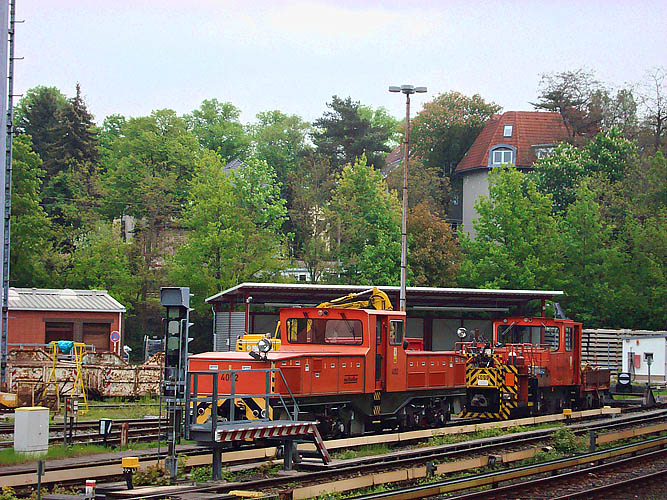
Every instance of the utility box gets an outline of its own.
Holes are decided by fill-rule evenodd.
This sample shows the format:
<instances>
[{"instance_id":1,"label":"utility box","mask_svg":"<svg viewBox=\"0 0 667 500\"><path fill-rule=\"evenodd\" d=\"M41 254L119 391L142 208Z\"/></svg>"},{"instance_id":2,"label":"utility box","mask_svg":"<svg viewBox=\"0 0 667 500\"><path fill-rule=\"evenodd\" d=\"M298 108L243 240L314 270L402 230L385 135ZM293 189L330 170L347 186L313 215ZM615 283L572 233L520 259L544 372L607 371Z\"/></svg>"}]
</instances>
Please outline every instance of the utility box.
<instances>
[{"instance_id":1,"label":"utility box","mask_svg":"<svg viewBox=\"0 0 667 500\"><path fill-rule=\"evenodd\" d=\"M14 432L14 448L15 452L23 453L33 455L39 455L44 454L48 451L49 431L49 409L45 407L24 407L15 409Z\"/></svg>"}]
</instances>

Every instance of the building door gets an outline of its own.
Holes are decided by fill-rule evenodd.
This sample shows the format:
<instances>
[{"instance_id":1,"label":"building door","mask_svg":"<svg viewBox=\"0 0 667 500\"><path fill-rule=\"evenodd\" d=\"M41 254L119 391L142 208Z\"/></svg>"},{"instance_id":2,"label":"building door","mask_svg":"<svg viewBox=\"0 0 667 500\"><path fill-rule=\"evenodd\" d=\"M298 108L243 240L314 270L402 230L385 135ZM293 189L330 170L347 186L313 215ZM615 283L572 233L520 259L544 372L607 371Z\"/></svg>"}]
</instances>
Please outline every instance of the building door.
<instances>
[{"instance_id":1,"label":"building door","mask_svg":"<svg viewBox=\"0 0 667 500\"><path fill-rule=\"evenodd\" d=\"M45 324L45 344L48 344L53 341L59 341L61 340L72 341L74 333L74 326L73 322L51 321L47 321Z\"/></svg>"},{"instance_id":2,"label":"building door","mask_svg":"<svg viewBox=\"0 0 667 500\"><path fill-rule=\"evenodd\" d=\"M96 351L110 351L110 323L83 323L82 330L83 342L87 345L93 345Z\"/></svg>"}]
</instances>

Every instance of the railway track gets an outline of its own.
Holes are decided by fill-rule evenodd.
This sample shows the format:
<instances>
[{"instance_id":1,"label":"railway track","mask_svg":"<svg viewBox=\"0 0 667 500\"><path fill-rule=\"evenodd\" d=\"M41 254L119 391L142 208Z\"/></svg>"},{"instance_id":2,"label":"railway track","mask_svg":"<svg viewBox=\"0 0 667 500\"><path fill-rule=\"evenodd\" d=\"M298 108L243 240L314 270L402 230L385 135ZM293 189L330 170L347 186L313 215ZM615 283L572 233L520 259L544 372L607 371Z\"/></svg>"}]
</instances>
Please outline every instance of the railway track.
<instances>
[{"instance_id":1,"label":"railway track","mask_svg":"<svg viewBox=\"0 0 667 500\"><path fill-rule=\"evenodd\" d=\"M519 493L523 498L561 500L598 498L603 495L605 499L628 497L609 494L613 491L617 493L620 488L645 486L667 474L667 451L663 448L597 465L584 466L576 470L553 475L554 469L549 471L551 475L536 479L521 481L506 486L493 488L493 491L481 491L450 497L450 500L515 500Z\"/></svg>"},{"instance_id":2,"label":"railway track","mask_svg":"<svg viewBox=\"0 0 667 500\"><path fill-rule=\"evenodd\" d=\"M663 448L667 443L667 437L659 437L637 444L624 445L588 454L521 467L451 480L431 482L426 484L365 495L350 497L356 500L408 500L433 497L462 500L481 499L491 499L500 500L521 498L577 498L588 495L591 491L582 479L594 472L604 472L603 481L608 479L607 472L615 468L621 470L630 464L639 460L646 464L649 460L653 465L650 475L660 472L664 476L667 457L667 450ZM491 488L462 495L452 496L443 496L449 493L456 492L473 488ZM565 486L573 490L576 483L580 484L575 493L571 491L560 496L553 489ZM519 479L544 474L548 475L532 481L519 481ZM499 482L517 481L507 486L498 488ZM603 460L613 460L604 464L591 466ZM638 480L643 479L644 474L633 476ZM625 459L616 458L628 455L634 455ZM578 469L565 473L560 473L573 468Z\"/></svg>"},{"instance_id":3,"label":"railway track","mask_svg":"<svg viewBox=\"0 0 667 500\"><path fill-rule=\"evenodd\" d=\"M142 418L144 419L114 419L112 430L108 436L107 443L114 444L120 443L120 426L125 423L129 423L128 437L129 441L146 441L157 440L159 431L165 432L167 420L163 419ZM103 444L104 442L99 433L99 420L92 421L81 421L76 423L74 429L73 442L77 444ZM63 423L52 423L50 427L49 444L56 444L64 442L65 427ZM0 424L0 435L5 435L11 438L0 441L0 449L13 447L13 424Z\"/></svg>"},{"instance_id":4,"label":"railway track","mask_svg":"<svg viewBox=\"0 0 667 500\"><path fill-rule=\"evenodd\" d=\"M481 440L463 442L435 447L401 450L385 456L367 457L324 469L314 464L304 461L303 467L308 470L307 474L321 474L323 478L333 473L352 474L356 466L357 474L362 470L367 473L377 470L427 462L433 463L450 460L465 454L489 455L496 449L503 447L507 449L524 447L528 444L546 440L555 429L538 429L531 431ZM47 475L43 479L44 483L54 482L79 484L86 478L119 476L121 472L119 463L121 454L115 454L114 458L108 458L102 461L84 457L59 467L52 463L47 463ZM570 427L577 432L585 433L592 429L599 431L613 429L620 427L649 425L667 418L667 409L640 415L617 416L604 422L595 422L571 424ZM35 473L22 466L0 469L0 486L5 485L19 486L35 484ZM255 449L224 453L226 465L270 458L276 449ZM211 464L210 454L205 450L193 446L182 451L188 455L188 465L194 466ZM327 446L332 450L364 445L369 440L365 438L353 438L346 440L327 441ZM157 459L164 456L148 452L131 452L128 454L139 455L143 467L156 463ZM415 431L412 442L425 439L423 433ZM409 432L401 436L401 443L410 442ZM377 443L383 436L374 436ZM279 478L271 478L275 482Z\"/></svg>"},{"instance_id":5,"label":"railway track","mask_svg":"<svg viewBox=\"0 0 667 500\"><path fill-rule=\"evenodd\" d=\"M176 486L161 491L139 490L134 494L126 490L118 492L106 491L106 498L132 500L170 498L174 499L215 498L225 499L232 490L239 489L263 492L266 497L278 496L295 500L327 494L318 483L326 481L336 489L327 492L345 491L345 484L359 481L372 484L375 478L381 478L387 483L427 477L431 474L438 474L441 467L446 469L455 463L450 461L462 455L469 457L475 454L488 456L502 447L517 448L524 445L532 436L521 436L491 443L487 440L479 440L471 446L450 445L428 450L416 450L413 456L400 452L376 461L362 459L346 461L326 469L242 482L199 486L194 485ZM359 499L384 498L400 500L438 496L445 492L490 485L513 478L496 477L509 472L504 469L500 471L458 480L442 481L421 486L397 489L393 492L364 496ZM637 447L650 448L667 444L667 437L646 440L648 444L623 446L564 460L511 469L511 473L519 477L542 473L543 469L532 472L531 467L546 466L546 471L557 470L573 464L595 462L613 456L637 452ZM480 484L469 485L464 481L471 481L479 477L485 478ZM422 464L420 468L404 469L411 464ZM519 498L532 498L522 494ZM516 492L510 498L517 499ZM295 482L301 486L294 488ZM421 452L421 461L417 458ZM441 465L435 466L439 460ZM468 458L465 462L473 460Z\"/></svg>"}]
</instances>

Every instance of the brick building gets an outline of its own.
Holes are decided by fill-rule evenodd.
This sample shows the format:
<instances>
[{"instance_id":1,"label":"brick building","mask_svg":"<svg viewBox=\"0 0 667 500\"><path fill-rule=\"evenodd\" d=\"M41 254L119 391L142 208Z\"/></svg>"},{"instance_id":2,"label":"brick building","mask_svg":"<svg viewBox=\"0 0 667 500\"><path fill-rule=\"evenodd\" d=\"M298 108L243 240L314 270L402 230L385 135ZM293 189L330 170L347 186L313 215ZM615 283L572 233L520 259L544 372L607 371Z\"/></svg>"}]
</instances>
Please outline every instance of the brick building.
<instances>
[{"instance_id":1,"label":"brick building","mask_svg":"<svg viewBox=\"0 0 667 500\"><path fill-rule=\"evenodd\" d=\"M119 354L123 343L122 321L126 308L103 290L64 290L25 288L10 288L8 296L8 350L22 346L47 344L55 340L71 340L95 346L96 351L114 351ZM120 333L120 340L115 346L109 336L114 330Z\"/></svg>"}]
</instances>

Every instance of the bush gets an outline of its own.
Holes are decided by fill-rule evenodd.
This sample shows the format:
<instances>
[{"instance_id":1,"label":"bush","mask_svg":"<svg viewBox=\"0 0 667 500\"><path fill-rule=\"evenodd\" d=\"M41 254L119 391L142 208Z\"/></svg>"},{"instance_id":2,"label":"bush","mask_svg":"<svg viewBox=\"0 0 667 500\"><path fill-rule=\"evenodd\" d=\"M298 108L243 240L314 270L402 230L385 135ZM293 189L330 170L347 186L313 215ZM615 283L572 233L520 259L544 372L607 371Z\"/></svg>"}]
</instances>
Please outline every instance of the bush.
<instances>
[{"instance_id":1,"label":"bush","mask_svg":"<svg viewBox=\"0 0 667 500\"><path fill-rule=\"evenodd\" d=\"M583 452L587 449L587 440L583 437L577 437L569 428L561 428L554 432L552 439L554 448L557 452L565 454L571 454Z\"/></svg>"}]
</instances>

